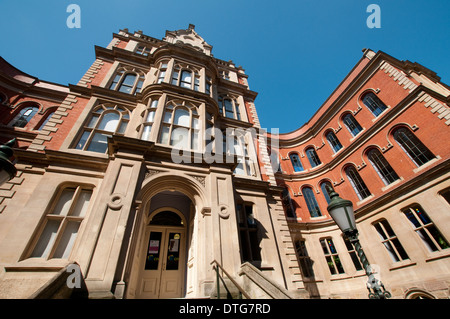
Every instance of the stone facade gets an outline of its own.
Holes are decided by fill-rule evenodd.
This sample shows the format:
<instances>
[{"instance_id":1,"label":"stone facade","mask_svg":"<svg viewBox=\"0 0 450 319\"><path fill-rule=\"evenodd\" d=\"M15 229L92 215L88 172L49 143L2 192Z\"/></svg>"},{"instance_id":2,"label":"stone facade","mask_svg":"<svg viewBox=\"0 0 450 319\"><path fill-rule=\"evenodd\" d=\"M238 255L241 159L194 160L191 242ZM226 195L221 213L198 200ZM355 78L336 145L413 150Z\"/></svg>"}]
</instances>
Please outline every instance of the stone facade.
<instances>
[{"instance_id":1,"label":"stone facade","mask_svg":"<svg viewBox=\"0 0 450 319\"><path fill-rule=\"evenodd\" d=\"M124 29L115 35L107 48L95 47L95 61L77 85L60 85L33 78L0 59L1 143L16 137L15 159L18 172L15 178L0 187L0 298L34 298L56 290L55 296L65 295L67 291L53 286L64 281L58 276L75 263L79 266L85 291L90 298L203 298L215 294L217 265L254 298L363 298L367 296L365 271L356 268L352 254L326 210L327 203L320 185L325 181L354 203L361 243L370 262L379 266L379 276L394 298L447 298L450 279L447 243L450 238L449 167L450 147L445 142L449 128L448 88L435 73L416 63L400 61L384 53L365 50L361 59L308 123L294 132L276 135L261 128L255 105L257 93L249 89L244 68L211 56L212 48L190 25L186 30L168 31L162 40ZM396 130L405 127L430 150L426 162L418 166L397 141ZM396 172L396 180L386 184L374 168L367 153L376 148ZM348 166L354 167L371 192L363 198L358 197L346 172ZM426 213L429 222L413 228L408 210L418 206ZM386 108L371 111L363 100L369 92L383 102ZM349 113L362 127L355 136L343 119ZM311 146L322 162L313 168L306 159ZM335 153L326 135L332 131L342 146ZM303 169L294 169L292 155L296 153ZM380 229L385 231L388 238L380 238Z\"/></svg>"}]
</instances>

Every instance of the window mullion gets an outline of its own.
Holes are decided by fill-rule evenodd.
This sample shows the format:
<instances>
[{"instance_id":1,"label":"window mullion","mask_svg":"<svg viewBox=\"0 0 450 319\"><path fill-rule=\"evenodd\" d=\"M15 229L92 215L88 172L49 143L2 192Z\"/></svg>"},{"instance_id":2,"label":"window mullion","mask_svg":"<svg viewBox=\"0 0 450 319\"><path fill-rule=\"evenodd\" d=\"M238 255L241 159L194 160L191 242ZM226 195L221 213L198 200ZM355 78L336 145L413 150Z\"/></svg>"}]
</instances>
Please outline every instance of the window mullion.
<instances>
[{"instance_id":1,"label":"window mullion","mask_svg":"<svg viewBox=\"0 0 450 319\"><path fill-rule=\"evenodd\" d=\"M51 250L50 249L48 256L45 258L48 260L52 258L58 246L65 229L67 222L65 216L57 216L60 218L55 218L56 220L60 220L60 224L56 234L56 237L53 243Z\"/></svg>"},{"instance_id":2,"label":"window mullion","mask_svg":"<svg viewBox=\"0 0 450 319\"><path fill-rule=\"evenodd\" d=\"M398 239L396 235L391 237L387 231L383 223L381 221L379 224L385 234L387 239L381 242L384 244L386 242L388 242L391 247L394 251L396 255L396 256L399 261L403 259L398 251L396 246L393 241L394 239Z\"/></svg>"},{"instance_id":3,"label":"window mullion","mask_svg":"<svg viewBox=\"0 0 450 319\"><path fill-rule=\"evenodd\" d=\"M81 193L82 189L81 187L77 187L72 198L72 201L69 209L66 215L66 217L69 216L71 216L72 213L77 204L79 197Z\"/></svg>"},{"instance_id":4,"label":"window mullion","mask_svg":"<svg viewBox=\"0 0 450 319\"><path fill-rule=\"evenodd\" d=\"M428 229L428 227L426 226L421 227L424 229L428 236L432 241L434 245L435 245L438 250L441 250L441 245L436 241L434 237ZM426 225L434 226L434 224L432 223L430 223Z\"/></svg>"}]
</instances>

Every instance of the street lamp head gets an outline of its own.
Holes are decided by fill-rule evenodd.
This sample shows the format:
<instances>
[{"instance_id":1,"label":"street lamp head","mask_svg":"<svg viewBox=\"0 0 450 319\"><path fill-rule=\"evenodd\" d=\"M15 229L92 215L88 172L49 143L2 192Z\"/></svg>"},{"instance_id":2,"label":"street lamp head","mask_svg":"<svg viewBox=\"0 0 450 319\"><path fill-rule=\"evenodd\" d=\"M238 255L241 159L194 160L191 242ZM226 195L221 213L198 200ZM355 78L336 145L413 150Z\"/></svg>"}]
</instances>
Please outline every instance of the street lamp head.
<instances>
[{"instance_id":1,"label":"street lamp head","mask_svg":"<svg viewBox=\"0 0 450 319\"><path fill-rule=\"evenodd\" d=\"M351 201L344 199L340 198L338 193L335 192L332 188L328 187L328 190L330 198L330 202L327 209L333 219L344 234L348 234L353 233L357 231L356 226L354 214L353 205Z\"/></svg>"},{"instance_id":2,"label":"street lamp head","mask_svg":"<svg viewBox=\"0 0 450 319\"><path fill-rule=\"evenodd\" d=\"M10 160L9 158L13 156L13 152L12 148L15 144L16 143L16 139L14 138L6 143L6 144L0 146L0 185L10 180L16 176L17 170L14 165Z\"/></svg>"}]
</instances>

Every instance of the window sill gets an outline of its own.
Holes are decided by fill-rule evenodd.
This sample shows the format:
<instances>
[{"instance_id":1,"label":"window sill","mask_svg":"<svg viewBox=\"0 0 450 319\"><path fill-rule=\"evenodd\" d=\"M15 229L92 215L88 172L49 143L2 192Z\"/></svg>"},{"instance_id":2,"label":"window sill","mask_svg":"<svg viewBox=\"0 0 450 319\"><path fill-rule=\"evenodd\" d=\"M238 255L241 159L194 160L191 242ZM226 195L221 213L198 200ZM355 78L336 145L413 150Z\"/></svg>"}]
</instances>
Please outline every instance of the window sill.
<instances>
[{"instance_id":1,"label":"window sill","mask_svg":"<svg viewBox=\"0 0 450 319\"><path fill-rule=\"evenodd\" d=\"M310 168L309 170L314 170L324 165L322 162L321 164L319 164L315 166Z\"/></svg>"},{"instance_id":2,"label":"window sill","mask_svg":"<svg viewBox=\"0 0 450 319\"><path fill-rule=\"evenodd\" d=\"M340 152L343 151L344 147L341 147L338 151L334 151L334 149L332 149L334 153L332 154L332 158L333 158L338 155L339 155Z\"/></svg>"},{"instance_id":3,"label":"window sill","mask_svg":"<svg viewBox=\"0 0 450 319\"><path fill-rule=\"evenodd\" d=\"M12 264L5 266L5 271L56 271L60 270L65 267L70 263L67 259L52 259L48 260L41 258L28 258L28 259Z\"/></svg>"},{"instance_id":4,"label":"window sill","mask_svg":"<svg viewBox=\"0 0 450 319\"><path fill-rule=\"evenodd\" d=\"M351 143L359 137L360 137L360 134L364 132L366 130L365 128L361 128L363 129L359 132L349 140L350 142Z\"/></svg>"},{"instance_id":5,"label":"window sill","mask_svg":"<svg viewBox=\"0 0 450 319\"><path fill-rule=\"evenodd\" d=\"M383 191L385 191L404 181L404 179L405 178L401 177L400 178L393 182L389 184L382 188L380 189Z\"/></svg>"},{"instance_id":6,"label":"window sill","mask_svg":"<svg viewBox=\"0 0 450 319\"><path fill-rule=\"evenodd\" d=\"M106 159L108 159L108 155L105 153L107 152L103 153L93 151L83 150L73 148L69 148L64 150L64 152L70 153L72 154L87 155L91 157L96 157Z\"/></svg>"},{"instance_id":7,"label":"window sill","mask_svg":"<svg viewBox=\"0 0 450 319\"><path fill-rule=\"evenodd\" d=\"M354 273L354 275L344 274L335 275L331 275L330 281L336 281L349 279L362 277L366 276L366 274L364 270L359 270Z\"/></svg>"},{"instance_id":8,"label":"window sill","mask_svg":"<svg viewBox=\"0 0 450 319\"><path fill-rule=\"evenodd\" d=\"M417 173L426 168L432 165L441 159L442 158L438 155L435 155L437 156L433 159L422 165L421 166L414 169L413 170L414 173Z\"/></svg>"},{"instance_id":9,"label":"window sill","mask_svg":"<svg viewBox=\"0 0 450 319\"><path fill-rule=\"evenodd\" d=\"M403 261L397 262L393 264L389 267L389 271L397 270L400 269L416 265L417 263L410 260L405 260Z\"/></svg>"},{"instance_id":10,"label":"window sill","mask_svg":"<svg viewBox=\"0 0 450 319\"><path fill-rule=\"evenodd\" d=\"M375 117L376 118L372 119L372 122L374 122L378 120L380 118L391 109L391 106L390 105L386 105L386 109L384 110L379 114L375 116L370 110L369 110Z\"/></svg>"},{"instance_id":11,"label":"window sill","mask_svg":"<svg viewBox=\"0 0 450 319\"><path fill-rule=\"evenodd\" d=\"M450 257L450 248L447 248L447 249L437 252L435 252L429 255L430 257L424 260L427 262L429 262L444 258L446 258Z\"/></svg>"},{"instance_id":12,"label":"window sill","mask_svg":"<svg viewBox=\"0 0 450 319\"><path fill-rule=\"evenodd\" d=\"M369 201L374 198L374 195L373 194L369 196L362 200L357 202L356 205L358 206L363 204Z\"/></svg>"},{"instance_id":13,"label":"window sill","mask_svg":"<svg viewBox=\"0 0 450 319\"><path fill-rule=\"evenodd\" d=\"M336 281L349 279L353 278L353 277L347 274L334 274L336 275L331 275L330 280L331 281Z\"/></svg>"},{"instance_id":14,"label":"window sill","mask_svg":"<svg viewBox=\"0 0 450 319\"><path fill-rule=\"evenodd\" d=\"M311 220L318 220L327 219L328 217L324 215L320 216L316 216L316 217L311 216Z\"/></svg>"}]
</instances>

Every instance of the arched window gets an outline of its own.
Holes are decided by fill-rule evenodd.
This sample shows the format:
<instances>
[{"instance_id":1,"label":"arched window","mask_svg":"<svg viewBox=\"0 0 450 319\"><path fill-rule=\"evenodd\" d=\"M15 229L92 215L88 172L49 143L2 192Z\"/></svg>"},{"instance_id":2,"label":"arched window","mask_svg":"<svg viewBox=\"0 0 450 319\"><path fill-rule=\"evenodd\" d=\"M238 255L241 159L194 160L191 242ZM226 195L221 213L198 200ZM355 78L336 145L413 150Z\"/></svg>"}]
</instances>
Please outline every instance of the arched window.
<instances>
[{"instance_id":1,"label":"arched window","mask_svg":"<svg viewBox=\"0 0 450 319\"><path fill-rule=\"evenodd\" d=\"M363 103L376 117L382 113L387 107L373 92L368 92L370 93L365 94L363 98L362 99Z\"/></svg>"},{"instance_id":2,"label":"arched window","mask_svg":"<svg viewBox=\"0 0 450 319\"><path fill-rule=\"evenodd\" d=\"M384 183L386 185L388 185L395 181L399 179L399 177L378 149L370 149L367 154L369 161Z\"/></svg>"},{"instance_id":3,"label":"arched window","mask_svg":"<svg viewBox=\"0 0 450 319\"><path fill-rule=\"evenodd\" d=\"M133 94L135 95L141 91L143 83L145 79L143 75L139 76L135 73L126 72L123 68L116 73L116 74L110 86L110 89L129 94Z\"/></svg>"},{"instance_id":4,"label":"arched window","mask_svg":"<svg viewBox=\"0 0 450 319\"><path fill-rule=\"evenodd\" d=\"M77 187L67 187L60 190L46 215L41 228L38 233L33 245L30 249L31 252L29 257L49 259L57 258L62 259L69 259L71 253L81 225L87 212L93 189L79 186Z\"/></svg>"},{"instance_id":5,"label":"arched window","mask_svg":"<svg viewBox=\"0 0 450 319\"><path fill-rule=\"evenodd\" d=\"M129 120L129 112L124 108L120 106L107 104L109 105L101 105L95 109L86 125L84 127L83 132L76 146L76 149L105 153L107 149L107 138L114 134L123 135Z\"/></svg>"},{"instance_id":6,"label":"arched window","mask_svg":"<svg viewBox=\"0 0 450 319\"><path fill-rule=\"evenodd\" d=\"M194 88L195 91L199 91L200 77L197 71L187 70L189 69L184 69L179 65L175 65L172 74L171 84L190 89Z\"/></svg>"},{"instance_id":7,"label":"arched window","mask_svg":"<svg viewBox=\"0 0 450 319\"><path fill-rule=\"evenodd\" d=\"M391 258L394 262L400 262L398 261L409 259L407 254L400 242L395 233L386 219L383 219L373 224L373 225L378 233L382 242Z\"/></svg>"},{"instance_id":8,"label":"arched window","mask_svg":"<svg viewBox=\"0 0 450 319\"><path fill-rule=\"evenodd\" d=\"M223 116L234 119L241 120L240 110L239 109L239 105L237 101L237 99L233 99L226 97L219 96L219 107L221 107L222 112Z\"/></svg>"},{"instance_id":9,"label":"arched window","mask_svg":"<svg viewBox=\"0 0 450 319\"><path fill-rule=\"evenodd\" d=\"M55 112L55 110L49 112L48 113L45 119L40 125L38 129L38 130L42 130L42 129L47 123L51 118Z\"/></svg>"},{"instance_id":10,"label":"arched window","mask_svg":"<svg viewBox=\"0 0 450 319\"><path fill-rule=\"evenodd\" d=\"M435 157L433 153L408 129L404 127L399 127L401 128L396 129L393 134L394 138L413 161L418 167L426 163Z\"/></svg>"},{"instance_id":11,"label":"arched window","mask_svg":"<svg viewBox=\"0 0 450 319\"><path fill-rule=\"evenodd\" d=\"M181 73L181 77L180 86L183 87L190 89L192 88L192 72L187 70L183 70Z\"/></svg>"},{"instance_id":12,"label":"arched window","mask_svg":"<svg viewBox=\"0 0 450 319\"><path fill-rule=\"evenodd\" d=\"M32 105L34 106L27 106L21 109L18 114L14 117L12 121L10 121L9 126L22 128L25 127L38 111L40 107Z\"/></svg>"},{"instance_id":13,"label":"arched window","mask_svg":"<svg viewBox=\"0 0 450 319\"><path fill-rule=\"evenodd\" d=\"M300 172L304 170L302 165L300 159L299 155L295 153L293 153L289 155L291 162L295 172Z\"/></svg>"},{"instance_id":14,"label":"arched window","mask_svg":"<svg viewBox=\"0 0 450 319\"><path fill-rule=\"evenodd\" d=\"M174 106L172 103L167 104L164 114L163 123L159 140L159 143L174 146L180 149L187 149L200 150L199 134L200 130L199 116L195 106L188 106L183 104Z\"/></svg>"},{"instance_id":15,"label":"arched window","mask_svg":"<svg viewBox=\"0 0 450 319\"><path fill-rule=\"evenodd\" d=\"M359 199L361 200L371 195L370 191L369 190L357 171L353 166L348 166L345 170L347 176L351 184Z\"/></svg>"},{"instance_id":16,"label":"arched window","mask_svg":"<svg viewBox=\"0 0 450 319\"><path fill-rule=\"evenodd\" d=\"M305 152L310 163L311 167L315 167L321 164L321 162L315 150L312 147L307 149L306 150Z\"/></svg>"},{"instance_id":17,"label":"arched window","mask_svg":"<svg viewBox=\"0 0 450 319\"><path fill-rule=\"evenodd\" d=\"M326 134L326 138L327 140L334 152L335 153L342 149L342 145L334 133L335 132L330 131Z\"/></svg>"},{"instance_id":18,"label":"arched window","mask_svg":"<svg viewBox=\"0 0 450 319\"><path fill-rule=\"evenodd\" d=\"M428 215L419 204L415 204L402 210L402 211L411 223L415 231L429 251L432 252L444 249L450 248L450 245L445 237L442 236L442 235Z\"/></svg>"},{"instance_id":19,"label":"arched window","mask_svg":"<svg viewBox=\"0 0 450 319\"><path fill-rule=\"evenodd\" d=\"M329 188L331 188L333 191L333 188L330 182L326 181L325 181L320 184L320 186L321 190L328 204L329 204L331 200L330 197L330 193L328 189Z\"/></svg>"},{"instance_id":20,"label":"arched window","mask_svg":"<svg viewBox=\"0 0 450 319\"><path fill-rule=\"evenodd\" d=\"M362 131L362 128L355 118L354 118L352 114L348 113L343 118L343 122L347 129L348 129L352 136L356 136L358 134Z\"/></svg>"},{"instance_id":21,"label":"arched window","mask_svg":"<svg viewBox=\"0 0 450 319\"><path fill-rule=\"evenodd\" d=\"M304 187L302 190L303 195L305 199L311 217L317 217L322 216L319 206L317 202L313 191L312 188L308 187Z\"/></svg>"},{"instance_id":22,"label":"arched window","mask_svg":"<svg viewBox=\"0 0 450 319\"><path fill-rule=\"evenodd\" d=\"M137 77L135 74L127 74L119 86L118 91L125 93L131 94L132 91Z\"/></svg>"},{"instance_id":23,"label":"arched window","mask_svg":"<svg viewBox=\"0 0 450 319\"><path fill-rule=\"evenodd\" d=\"M331 273L331 275L341 274L345 273L345 272L334 244L332 239L333 238L330 237L326 238L320 239L320 243L322 247L326 260L328 266Z\"/></svg>"}]
</instances>

